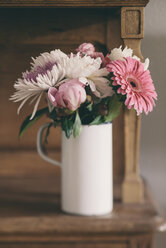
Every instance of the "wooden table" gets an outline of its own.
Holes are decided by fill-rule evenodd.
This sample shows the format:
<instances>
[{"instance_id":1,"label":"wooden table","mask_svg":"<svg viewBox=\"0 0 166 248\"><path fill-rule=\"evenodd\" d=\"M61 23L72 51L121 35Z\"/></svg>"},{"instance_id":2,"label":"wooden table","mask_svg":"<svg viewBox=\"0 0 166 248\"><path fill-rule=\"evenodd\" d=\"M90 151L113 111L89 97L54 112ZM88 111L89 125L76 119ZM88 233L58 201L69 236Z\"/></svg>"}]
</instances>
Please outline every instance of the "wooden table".
<instances>
[{"instance_id":1,"label":"wooden table","mask_svg":"<svg viewBox=\"0 0 166 248\"><path fill-rule=\"evenodd\" d=\"M85 217L68 215L60 211L60 169L56 167L49 165L40 159L35 151L29 151L17 154L11 152L0 153L1 163L0 196L0 247L5 248L57 248L101 248L147 248L152 247L152 238L153 234L164 222L158 215L156 210L146 193L145 201L141 204L122 204L120 200L118 184L114 187L114 209L111 214L99 217ZM15 161L15 155L18 159L17 163L11 161ZM23 168L19 165L23 163ZM6 164L11 165L6 168ZM33 163L29 164L30 159ZM57 155L60 156L59 152Z\"/></svg>"}]
</instances>

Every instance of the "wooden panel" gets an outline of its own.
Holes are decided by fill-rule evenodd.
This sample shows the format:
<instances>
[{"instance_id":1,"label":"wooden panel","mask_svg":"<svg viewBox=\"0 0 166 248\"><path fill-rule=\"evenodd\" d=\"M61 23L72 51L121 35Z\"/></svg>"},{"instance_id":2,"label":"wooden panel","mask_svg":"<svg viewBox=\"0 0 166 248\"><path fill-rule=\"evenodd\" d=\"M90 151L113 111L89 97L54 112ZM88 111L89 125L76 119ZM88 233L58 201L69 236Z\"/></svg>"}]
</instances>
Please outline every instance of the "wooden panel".
<instances>
[{"instance_id":1,"label":"wooden panel","mask_svg":"<svg viewBox=\"0 0 166 248\"><path fill-rule=\"evenodd\" d=\"M56 188L58 188L58 193L60 189L60 167L52 165L40 158L37 152L29 150L21 151L23 152L17 151L13 152L9 150L5 150L7 151L1 151L0 154L0 177L3 178L7 178L5 177L11 178L15 177L26 178L24 177L30 178L41 177L45 178L49 178L50 176L55 177L55 180ZM55 152L53 151L48 154L53 158L55 158L60 161L61 159L61 154L60 150Z\"/></svg>"},{"instance_id":2,"label":"wooden panel","mask_svg":"<svg viewBox=\"0 0 166 248\"><path fill-rule=\"evenodd\" d=\"M50 6L59 7L103 7L122 6L144 6L150 1L148 0L127 0L129 1L123 0L75 0L50 0L1 0L0 5L0 7L28 7L26 6L33 7L37 6L48 7L52 7Z\"/></svg>"},{"instance_id":3,"label":"wooden panel","mask_svg":"<svg viewBox=\"0 0 166 248\"><path fill-rule=\"evenodd\" d=\"M17 47L21 44L54 44L54 48L58 45L58 49L62 44L71 45L77 45L85 40L90 40L94 42L100 43L104 43L105 36L105 32L106 16L107 10L103 10L69 9L27 9L0 9L0 23L1 21L0 30L0 43L4 44L5 43L18 45ZM70 47L66 47L67 52Z\"/></svg>"},{"instance_id":4,"label":"wooden panel","mask_svg":"<svg viewBox=\"0 0 166 248\"><path fill-rule=\"evenodd\" d=\"M121 24L122 28L121 37L124 38L143 38L144 36L144 31L143 27L144 19L144 9L140 7L132 7L128 8L123 7L121 13Z\"/></svg>"},{"instance_id":5,"label":"wooden panel","mask_svg":"<svg viewBox=\"0 0 166 248\"><path fill-rule=\"evenodd\" d=\"M128 35L134 34L135 35L139 35L141 32L140 27L141 29L140 24L141 12L138 10L128 10L124 13L126 14L125 20L126 18L127 20L125 23L125 33ZM136 19L136 28L135 28L131 25L130 24L134 21L132 20Z\"/></svg>"},{"instance_id":6,"label":"wooden panel","mask_svg":"<svg viewBox=\"0 0 166 248\"><path fill-rule=\"evenodd\" d=\"M123 179L124 171L124 134L123 126L124 128L123 116L122 111L120 115L120 116L113 121L113 161L114 183L119 183L119 186L120 185ZM108 52L109 50L110 52L112 48L117 47L118 47L123 44L123 40L121 38L121 16L120 9L116 8L118 9L110 10L108 14L107 31L106 43ZM119 191L118 195L121 195L121 188L120 186L115 188Z\"/></svg>"},{"instance_id":7,"label":"wooden panel","mask_svg":"<svg viewBox=\"0 0 166 248\"><path fill-rule=\"evenodd\" d=\"M53 244L45 243L28 243L30 244L23 242L25 243L18 243L10 244L0 243L0 248L35 248L70 248L105 248L129 248L129 245L120 243L119 244L111 243L106 244L104 243L100 243L96 244L96 243L91 244L85 243L51 243Z\"/></svg>"}]
</instances>

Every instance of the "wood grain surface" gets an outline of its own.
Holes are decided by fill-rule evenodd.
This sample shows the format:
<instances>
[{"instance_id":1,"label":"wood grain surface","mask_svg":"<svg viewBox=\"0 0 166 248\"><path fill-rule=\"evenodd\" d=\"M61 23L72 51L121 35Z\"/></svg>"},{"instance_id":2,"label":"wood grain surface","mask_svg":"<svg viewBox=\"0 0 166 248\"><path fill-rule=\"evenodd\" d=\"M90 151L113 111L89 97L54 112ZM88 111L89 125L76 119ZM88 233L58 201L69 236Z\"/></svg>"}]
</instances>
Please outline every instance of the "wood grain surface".
<instances>
[{"instance_id":1,"label":"wood grain surface","mask_svg":"<svg viewBox=\"0 0 166 248\"><path fill-rule=\"evenodd\" d=\"M1 0L0 3L0 7L106 7L125 6L144 6L150 1L148 0Z\"/></svg>"},{"instance_id":2,"label":"wood grain surface","mask_svg":"<svg viewBox=\"0 0 166 248\"><path fill-rule=\"evenodd\" d=\"M137 115L134 109L129 110L126 108L124 108L124 147L125 167L124 180L122 186L122 197L123 201L128 203L131 202L138 202L140 203L144 201L144 189L142 180L140 176L139 169L139 156L140 134L140 125L141 117ZM124 42L124 46L130 47L133 51L134 55L138 56L142 61L143 58L140 47L141 45L141 40L144 35L144 7L123 7L121 10L121 36Z\"/></svg>"}]
</instances>

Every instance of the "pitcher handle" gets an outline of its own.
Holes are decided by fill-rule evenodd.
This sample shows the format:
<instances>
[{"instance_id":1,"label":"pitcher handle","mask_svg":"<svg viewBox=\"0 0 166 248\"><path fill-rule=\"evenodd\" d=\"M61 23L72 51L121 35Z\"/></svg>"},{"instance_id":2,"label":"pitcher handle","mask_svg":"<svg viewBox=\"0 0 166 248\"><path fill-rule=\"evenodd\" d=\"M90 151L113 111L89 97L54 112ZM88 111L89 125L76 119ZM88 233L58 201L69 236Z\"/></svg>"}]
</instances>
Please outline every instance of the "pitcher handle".
<instances>
[{"instance_id":1,"label":"pitcher handle","mask_svg":"<svg viewBox=\"0 0 166 248\"><path fill-rule=\"evenodd\" d=\"M43 124L39 129L37 135L37 151L41 158L50 163L57 166L61 166L61 162L58 161L53 159L46 155L44 147L42 141L43 133L46 128L48 128L49 124L50 123L45 123L47 124Z\"/></svg>"}]
</instances>

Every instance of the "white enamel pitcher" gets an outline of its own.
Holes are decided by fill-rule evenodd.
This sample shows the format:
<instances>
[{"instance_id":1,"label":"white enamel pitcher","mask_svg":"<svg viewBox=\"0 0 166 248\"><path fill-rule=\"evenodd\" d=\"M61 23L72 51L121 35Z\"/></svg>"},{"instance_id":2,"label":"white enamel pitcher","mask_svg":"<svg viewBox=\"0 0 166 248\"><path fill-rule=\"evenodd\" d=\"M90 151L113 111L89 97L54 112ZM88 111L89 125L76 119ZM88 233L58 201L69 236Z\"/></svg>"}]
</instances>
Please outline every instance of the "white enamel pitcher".
<instances>
[{"instance_id":1,"label":"white enamel pitcher","mask_svg":"<svg viewBox=\"0 0 166 248\"><path fill-rule=\"evenodd\" d=\"M42 137L44 129L48 127L49 124L45 124L39 129L37 137L37 149L40 156L45 160L57 166L61 166L62 171L61 190L61 202L62 210L68 213L89 216L96 215L94 216L108 214L113 209L113 194L112 159L112 123L107 124L89 126L88 125L82 126L82 131L79 137L75 138L72 135L68 140L66 137L64 132L62 132L62 162L57 161L50 158L45 154L42 143Z\"/></svg>"}]
</instances>

